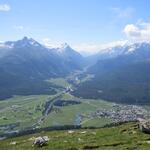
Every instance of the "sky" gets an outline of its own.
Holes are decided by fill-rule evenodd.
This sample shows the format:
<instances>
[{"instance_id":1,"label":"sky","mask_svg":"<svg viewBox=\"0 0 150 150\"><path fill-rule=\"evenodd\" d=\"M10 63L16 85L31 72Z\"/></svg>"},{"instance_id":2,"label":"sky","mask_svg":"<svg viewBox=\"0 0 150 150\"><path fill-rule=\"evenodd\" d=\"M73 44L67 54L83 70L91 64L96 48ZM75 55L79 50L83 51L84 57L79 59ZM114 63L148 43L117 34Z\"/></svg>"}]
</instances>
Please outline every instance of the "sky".
<instances>
[{"instance_id":1,"label":"sky","mask_svg":"<svg viewBox=\"0 0 150 150\"><path fill-rule=\"evenodd\" d=\"M17 40L22 38L25 36L31 37L36 40L50 47L57 47L63 43L68 43L72 47L78 51L85 54L91 54L96 52L102 49L110 46L114 46L119 44L123 44L127 41L133 41L150 40L150 17L149 12L150 0L0 0L0 41Z\"/></svg>"}]
</instances>

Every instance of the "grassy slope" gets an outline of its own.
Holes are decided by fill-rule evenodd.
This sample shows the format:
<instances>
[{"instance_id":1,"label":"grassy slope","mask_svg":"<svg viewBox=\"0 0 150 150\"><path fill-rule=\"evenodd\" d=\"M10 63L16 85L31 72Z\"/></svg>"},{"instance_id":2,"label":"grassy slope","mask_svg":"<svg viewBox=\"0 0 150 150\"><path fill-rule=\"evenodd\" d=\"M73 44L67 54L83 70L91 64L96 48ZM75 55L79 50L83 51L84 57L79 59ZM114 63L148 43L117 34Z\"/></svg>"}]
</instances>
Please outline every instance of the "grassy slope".
<instances>
[{"instance_id":1,"label":"grassy slope","mask_svg":"<svg viewBox=\"0 0 150 150\"><path fill-rule=\"evenodd\" d=\"M135 150L149 150L150 144L148 144L149 138L150 140L150 135L142 133L137 128L137 123L126 123L124 124L116 127L106 128L97 129L75 130L75 132L71 134L70 134L66 131L61 131L43 132L31 135L24 136L0 141L0 149L3 150L32 150L39 149L44 150L48 149L55 150L73 150L86 149L84 148L89 147L88 149L92 150L94 147L98 147L94 149L105 150L128 150L126 149ZM40 148L32 147L33 140L30 139L33 137L44 136L44 135L48 136L50 139L47 146ZM10 145L11 141L12 142L15 141L18 143L15 145ZM86 133L82 133L82 131L86 131Z\"/></svg>"}]
</instances>

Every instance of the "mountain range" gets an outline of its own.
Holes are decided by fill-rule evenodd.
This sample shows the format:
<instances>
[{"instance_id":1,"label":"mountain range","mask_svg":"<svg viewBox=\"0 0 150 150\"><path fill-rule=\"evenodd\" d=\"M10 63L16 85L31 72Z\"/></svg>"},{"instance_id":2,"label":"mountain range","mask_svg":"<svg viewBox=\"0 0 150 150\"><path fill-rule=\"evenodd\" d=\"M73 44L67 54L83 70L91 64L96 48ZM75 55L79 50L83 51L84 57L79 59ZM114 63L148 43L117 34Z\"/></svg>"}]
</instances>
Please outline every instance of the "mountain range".
<instances>
[{"instance_id":1,"label":"mountain range","mask_svg":"<svg viewBox=\"0 0 150 150\"><path fill-rule=\"evenodd\" d=\"M83 70L85 66L87 70L83 72L82 76L84 77L88 74L92 74L93 78L77 85L75 85L75 90L71 93L76 96L86 98L92 98L97 99L101 98L110 101L118 102L120 103L149 104L150 94L150 42L142 42L126 44L122 46L117 46L101 50L96 54L86 57L81 56L78 52L72 49L69 45L65 43L59 48L48 48L31 38L24 37L23 39L16 41L8 41L0 44L0 99L3 99L11 97L14 95L22 95L45 94L52 94L56 93L54 88L60 88L55 85L55 86L48 82L45 81L50 78L66 77L71 73L77 70Z\"/></svg>"},{"instance_id":2,"label":"mountain range","mask_svg":"<svg viewBox=\"0 0 150 150\"><path fill-rule=\"evenodd\" d=\"M33 39L31 38L24 37L23 39L16 41L9 41L1 44L0 47L0 86L0 99L10 97L13 95L24 94L22 95L35 94L41 94L52 93L56 92L50 87L52 86L48 83L44 81L47 79L53 77L63 77L75 70L81 69L82 56L71 48L70 46L66 44L64 45L60 48L56 48L50 49L42 45Z\"/></svg>"},{"instance_id":3,"label":"mountain range","mask_svg":"<svg viewBox=\"0 0 150 150\"><path fill-rule=\"evenodd\" d=\"M93 74L94 78L91 80L78 85L77 89L74 92L75 95L80 97L89 98L102 98L106 100L111 101L122 103L146 104L149 104L150 94L150 75L149 77L150 71L150 43L148 42L143 42L141 43L135 43L128 45L113 47L109 49L101 51L97 54L90 57L89 56L90 61L95 65L90 66L88 69L86 73ZM97 63L94 64L91 60L93 60Z\"/></svg>"}]
</instances>

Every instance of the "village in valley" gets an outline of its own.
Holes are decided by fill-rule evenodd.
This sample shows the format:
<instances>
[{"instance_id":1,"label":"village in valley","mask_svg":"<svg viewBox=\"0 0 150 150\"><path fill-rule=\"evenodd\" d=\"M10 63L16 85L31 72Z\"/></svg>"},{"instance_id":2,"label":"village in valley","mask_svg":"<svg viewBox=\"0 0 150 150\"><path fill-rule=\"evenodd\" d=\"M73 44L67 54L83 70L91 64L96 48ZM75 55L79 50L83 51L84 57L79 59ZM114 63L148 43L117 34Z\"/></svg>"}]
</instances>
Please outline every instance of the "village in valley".
<instances>
[{"instance_id":1,"label":"village in valley","mask_svg":"<svg viewBox=\"0 0 150 150\"><path fill-rule=\"evenodd\" d=\"M106 118L110 119L114 122L121 122L132 121L136 121L140 118L145 119L149 119L150 117L150 111L149 111L145 108L141 106L131 105L125 105L117 104L113 104L113 105L112 109L108 109L110 110L103 108L105 109L101 108L96 110L96 111L88 113L88 114L81 115L81 118L90 118L88 119L97 118Z\"/></svg>"}]
</instances>

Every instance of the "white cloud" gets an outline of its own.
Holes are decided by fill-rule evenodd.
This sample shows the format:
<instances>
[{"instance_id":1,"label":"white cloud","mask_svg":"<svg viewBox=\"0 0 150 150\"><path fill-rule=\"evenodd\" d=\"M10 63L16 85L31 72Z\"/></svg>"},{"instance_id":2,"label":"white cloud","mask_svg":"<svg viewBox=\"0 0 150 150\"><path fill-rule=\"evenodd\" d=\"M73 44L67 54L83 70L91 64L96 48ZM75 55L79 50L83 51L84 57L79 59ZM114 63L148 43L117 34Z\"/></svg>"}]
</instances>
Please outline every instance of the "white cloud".
<instances>
[{"instance_id":1,"label":"white cloud","mask_svg":"<svg viewBox=\"0 0 150 150\"><path fill-rule=\"evenodd\" d=\"M141 41L150 40L150 23L140 22L136 23L138 24L127 24L124 29L123 31L126 35L129 40L139 40Z\"/></svg>"},{"instance_id":2,"label":"white cloud","mask_svg":"<svg viewBox=\"0 0 150 150\"><path fill-rule=\"evenodd\" d=\"M128 37L136 38L142 35L141 34L141 33L139 28L133 24L129 24L125 26L124 31L124 32L127 36Z\"/></svg>"},{"instance_id":3,"label":"white cloud","mask_svg":"<svg viewBox=\"0 0 150 150\"><path fill-rule=\"evenodd\" d=\"M25 28L21 25L16 25L12 27L15 29L18 30L23 30Z\"/></svg>"},{"instance_id":4,"label":"white cloud","mask_svg":"<svg viewBox=\"0 0 150 150\"><path fill-rule=\"evenodd\" d=\"M115 7L112 7L111 9L115 14L118 18L131 18L133 15L135 11L135 9L130 7L126 8L122 9L124 8Z\"/></svg>"},{"instance_id":5,"label":"white cloud","mask_svg":"<svg viewBox=\"0 0 150 150\"><path fill-rule=\"evenodd\" d=\"M0 11L10 11L11 7L7 4L0 4Z\"/></svg>"}]
</instances>

